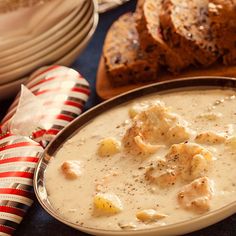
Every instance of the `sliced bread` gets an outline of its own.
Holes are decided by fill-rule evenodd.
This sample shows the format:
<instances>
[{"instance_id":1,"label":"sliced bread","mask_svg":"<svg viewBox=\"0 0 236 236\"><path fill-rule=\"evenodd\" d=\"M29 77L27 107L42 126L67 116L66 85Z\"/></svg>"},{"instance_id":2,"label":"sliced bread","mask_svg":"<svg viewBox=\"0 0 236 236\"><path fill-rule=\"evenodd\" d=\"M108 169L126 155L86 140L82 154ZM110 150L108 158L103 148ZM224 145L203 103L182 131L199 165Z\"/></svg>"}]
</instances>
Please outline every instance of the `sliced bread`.
<instances>
[{"instance_id":1,"label":"sliced bread","mask_svg":"<svg viewBox=\"0 0 236 236\"><path fill-rule=\"evenodd\" d=\"M223 56L223 63L227 65L234 64L236 64L236 0L209 0L209 17L211 21L211 26L213 33L215 39L220 51Z\"/></svg>"},{"instance_id":2,"label":"sliced bread","mask_svg":"<svg viewBox=\"0 0 236 236\"><path fill-rule=\"evenodd\" d=\"M113 86L126 85L126 84L143 82L155 80L157 79L158 64L149 59L148 55L140 49L139 41L139 37L135 25L135 21L134 17L132 13L126 13L113 23L108 32L105 39L103 50L103 56L105 60L105 67L110 81Z\"/></svg>"},{"instance_id":3,"label":"sliced bread","mask_svg":"<svg viewBox=\"0 0 236 236\"><path fill-rule=\"evenodd\" d=\"M187 1L179 0L164 0L163 5L164 10L160 16L160 20L163 31L163 35L169 46L175 51L180 54L184 61L188 61L193 64L207 66L212 64L218 59L219 55L211 30L209 21L208 10L208 0L191 0Z\"/></svg>"},{"instance_id":4,"label":"sliced bread","mask_svg":"<svg viewBox=\"0 0 236 236\"><path fill-rule=\"evenodd\" d=\"M135 17L139 18L139 17L141 14L142 8L144 4L145 0L137 0L135 12Z\"/></svg>"},{"instance_id":5,"label":"sliced bread","mask_svg":"<svg viewBox=\"0 0 236 236\"><path fill-rule=\"evenodd\" d=\"M156 60L162 65L166 66L170 72L177 72L184 68L190 64L188 60L183 61L181 57L177 51L172 50L163 39L161 30L160 26L159 15L162 9L162 4L163 0L145 0L142 7L136 7L136 13L138 10L138 17L136 17L137 26L136 26L139 34L141 47L154 60Z\"/></svg>"}]
</instances>

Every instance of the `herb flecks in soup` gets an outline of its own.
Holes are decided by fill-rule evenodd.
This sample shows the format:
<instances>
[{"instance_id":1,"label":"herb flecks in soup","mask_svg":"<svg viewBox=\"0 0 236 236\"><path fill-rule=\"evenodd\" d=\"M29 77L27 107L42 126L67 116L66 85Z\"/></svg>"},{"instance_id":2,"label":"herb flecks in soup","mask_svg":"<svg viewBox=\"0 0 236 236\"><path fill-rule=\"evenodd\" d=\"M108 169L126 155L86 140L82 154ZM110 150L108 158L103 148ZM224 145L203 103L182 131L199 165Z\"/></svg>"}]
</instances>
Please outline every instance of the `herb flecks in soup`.
<instances>
[{"instance_id":1,"label":"herb flecks in soup","mask_svg":"<svg viewBox=\"0 0 236 236\"><path fill-rule=\"evenodd\" d=\"M224 206L236 200L236 107L235 90L208 90L194 91L172 92L159 95L147 96L116 107L100 115L81 128L78 133L66 142L51 160L46 172L46 185L50 201L54 208L65 218L77 224L94 228L115 230L138 229L161 226L187 220Z\"/></svg>"}]
</instances>

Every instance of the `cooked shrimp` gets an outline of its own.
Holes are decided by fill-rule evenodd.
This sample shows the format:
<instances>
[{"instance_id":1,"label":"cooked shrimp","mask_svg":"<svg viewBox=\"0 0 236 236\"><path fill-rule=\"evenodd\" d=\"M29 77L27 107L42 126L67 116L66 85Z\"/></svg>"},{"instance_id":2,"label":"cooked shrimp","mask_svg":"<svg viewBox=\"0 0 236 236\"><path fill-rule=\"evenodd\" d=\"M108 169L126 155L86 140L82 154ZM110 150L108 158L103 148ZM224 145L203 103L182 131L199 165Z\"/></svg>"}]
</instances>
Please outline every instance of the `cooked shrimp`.
<instances>
[{"instance_id":1,"label":"cooked shrimp","mask_svg":"<svg viewBox=\"0 0 236 236\"><path fill-rule=\"evenodd\" d=\"M136 213L136 218L141 221L145 223L149 223L154 222L156 221L164 218L168 216L167 215L159 213L157 213L159 212L153 209L144 209L146 210L142 210Z\"/></svg>"},{"instance_id":2,"label":"cooked shrimp","mask_svg":"<svg viewBox=\"0 0 236 236\"><path fill-rule=\"evenodd\" d=\"M204 132L199 134L195 137L195 141L202 144L220 144L225 142L226 141L226 137L222 136L224 135L218 134L217 133L210 131L206 131L208 132Z\"/></svg>"},{"instance_id":3,"label":"cooked shrimp","mask_svg":"<svg viewBox=\"0 0 236 236\"><path fill-rule=\"evenodd\" d=\"M232 136L228 138L227 137L226 143L225 141L226 146L231 148L234 149L236 148L236 136Z\"/></svg>"},{"instance_id":4,"label":"cooked shrimp","mask_svg":"<svg viewBox=\"0 0 236 236\"><path fill-rule=\"evenodd\" d=\"M178 143L188 140L190 136L189 134L189 130L185 127L180 125L177 125L170 127L168 131L167 132L167 136L166 134L169 143L174 144L174 143Z\"/></svg>"},{"instance_id":5,"label":"cooked shrimp","mask_svg":"<svg viewBox=\"0 0 236 236\"><path fill-rule=\"evenodd\" d=\"M189 184L184 186L182 189L178 194L178 201L180 205L184 208L198 213L202 213L209 210L210 208L210 201L212 197L213 191L211 181L206 177L202 177L195 180Z\"/></svg>"},{"instance_id":6,"label":"cooked shrimp","mask_svg":"<svg viewBox=\"0 0 236 236\"><path fill-rule=\"evenodd\" d=\"M197 116L197 118L204 119L210 121L214 121L223 117L223 114L221 113L211 112L207 112L209 113L204 113Z\"/></svg>"},{"instance_id":7,"label":"cooked shrimp","mask_svg":"<svg viewBox=\"0 0 236 236\"><path fill-rule=\"evenodd\" d=\"M135 139L136 136L139 136L139 130L138 126L134 124L134 125L127 130L125 135L124 136L122 141L123 143L124 148L127 152L135 155L137 154L141 154L142 152L142 151L138 145L136 144Z\"/></svg>"},{"instance_id":8,"label":"cooked shrimp","mask_svg":"<svg viewBox=\"0 0 236 236\"><path fill-rule=\"evenodd\" d=\"M165 157L167 161L169 166L175 166L175 169L181 178L186 181L190 181L196 178L203 176L208 170L210 165L209 165L212 159L212 155L208 150L197 144L191 143L180 143L182 144L178 144L172 145L169 151Z\"/></svg>"},{"instance_id":9,"label":"cooked shrimp","mask_svg":"<svg viewBox=\"0 0 236 236\"><path fill-rule=\"evenodd\" d=\"M81 162L76 160L70 160L72 161L67 161L63 162L62 166L61 164L61 169L66 178L71 179L75 179L81 176L82 173L81 168Z\"/></svg>"},{"instance_id":10,"label":"cooked shrimp","mask_svg":"<svg viewBox=\"0 0 236 236\"><path fill-rule=\"evenodd\" d=\"M156 165L149 168L147 170L145 174L145 178L152 183L156 184L161 187L167 187L175 184L175 183L177 179L177 174L175 169L171 169L171 168L172 167L168 166L167 162L163 161L164 160L159 160Z\"/></svg>"},{"instance_id":11,"label":"cooked shrimp","mask_svg":"<svg viewBox=\"0 0 236 236\"><path fill-rule=\"evenodd\" d=\"M134 140L137 146L141 149L143 153L154 153L158 150L163 147L165 147L164 145L160 145L156 144L152 145L153 144L147 143L145 142L140 135L138 135L134 137Z\"/></svg>"},{"instance_id":12,"label":"cooked shrimp","mask_svg":"<svg viewBox=\"0 0 236 236\"><path fill-rule=\"evenodd\" d=\"M210 163L212 159L212 155L209 151L197 144L189 143L182 143L178 144L172 145L164 160L159 160L154 164L150 167L149 167L145 173L145 178L152 183L156 184L160 187L167 187L175 184L177 180L182 180L188 182L205 175L210 167Z\"/></svg>"}]
</instances>

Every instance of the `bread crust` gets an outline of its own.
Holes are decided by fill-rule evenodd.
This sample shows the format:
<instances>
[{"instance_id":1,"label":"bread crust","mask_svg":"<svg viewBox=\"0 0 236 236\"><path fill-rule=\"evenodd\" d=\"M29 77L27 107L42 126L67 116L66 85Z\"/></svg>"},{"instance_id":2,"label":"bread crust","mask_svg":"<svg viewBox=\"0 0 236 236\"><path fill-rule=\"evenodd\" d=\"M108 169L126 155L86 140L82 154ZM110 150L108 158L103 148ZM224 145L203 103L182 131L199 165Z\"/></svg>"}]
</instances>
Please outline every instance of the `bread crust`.
<instances>
[{"instance_id":1,"label":"bread crust","mask_svg":"<svg viewBox=\"0 0 236 236\"><path fill-rule=\"evenodd\" d=\"M140 43L141 47L153 60L157 60L161 65L166 66L169 71L176 73L190 64L188 61L184 61L179 54L171 49L167 44L163 38L160 25L159 15L162 10L162 0L145 0L139 14L139 18L136 21L136 25L140 38Z\"/></svg>"},{"instance_id":2,"label":"bread crust","mask_svg":"<svg viewBox=\"0 0 236 236\"><path fill-rule=\"evenodd\" d=\"M188 61L192 64L198 65L199 64L206 67L214 63L218 59L219 55L214 38L212 37L212 33L210 27L208 13L208 0L191 0L187 1L177 0L164 0L163 5L164 10L160 16L160 20L163 31L164 38L170 47L181 55L184 61Z\"/></svg>"},{"instance_id":3,"label":"bread crust","mask_svg":"<svg viewBox=\"0 0 236 236\"><path fill-rule=\"evenodd\" d=\"M211 22L211 26L214 38L215 38L216 42L221 54L223 55L223 63L227 65L235 65L236 63L236 0L209 0L209 17Z\"/></svg>"},{"instance_id":4,"label":"bread crust","mask_svg":"<svg viewBox=\"0 0 236 236\"><path fill-rule=\"evenodd\" d=\"M143 82L157 80L158 65L156 61L155 62L144 52L140 48L139 41L139 37L135 25L135 21L134 17L132 13L126 13L113 23L108 32L104 43L103 52L103 56L105 60L105 67L110 81L113 86L126 85L126 84Z\"/></svg>"}]
</instances>

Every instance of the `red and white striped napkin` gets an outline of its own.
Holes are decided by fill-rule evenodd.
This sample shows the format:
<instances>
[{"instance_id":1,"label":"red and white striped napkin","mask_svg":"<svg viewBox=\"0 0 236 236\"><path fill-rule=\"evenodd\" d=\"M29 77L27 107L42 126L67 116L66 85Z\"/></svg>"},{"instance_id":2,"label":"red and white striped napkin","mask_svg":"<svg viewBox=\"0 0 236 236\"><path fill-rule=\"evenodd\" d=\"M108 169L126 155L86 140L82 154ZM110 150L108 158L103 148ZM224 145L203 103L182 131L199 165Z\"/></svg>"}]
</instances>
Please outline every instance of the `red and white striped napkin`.
<instances>
[{"instance_id":1,"label":"red and white striped napkin","mask_svg":"<svg viewBox=\"0 0 236 236\"><path fill-rule=\"evenodd\" d=\"M35 72L29 79L25 85L42 103L43 106L40 121L41 125L43 123L44 127L38 127L38 130L32 131L33 138L38 141L44 140L49 141L62 129L82 112L83 107L89 96L90 91L88 82L75 70L62 66L55 65L53 66L43 68ZM20 97L19 94L11 106L2 122L4 131L8 129L13 117L17 112ZM31 121L35 114L29 108L28 112L24 111L23 118Z\"/></svg>"},{"instance_id":2,"label":"red and white striped napkin","mask_svg":"<svg viewBox=\"0 0 236 236\"><path fill-rule=\"evenodd\" d=\"M29 138L17 135L6 134L0 138L0 235L12 235L15 230L17 226L21 221L24 215L33 202L33 194L32 181L35 167L43 151L43 149L40 144L34 141Z\"/></svg>"},{"instance_id":3,"label":"red and white striped napkin","mask_svg":"<svg viewBox=\"0 0 236 236\"><path fill-rule=\"evenodd\" d=\"M82 112L85 103L88 99L90 93L89 84L77 71L63 66L54 65L40 69L33 74L25 84L26 88L22 88L22 93L17 96L1 123L0 134L0 235L12 235L18 225L21 221L28 208L31 207L33 194L32 182L34 170L37 162L41 155L45 146L68 124Z\"/></svg>"}]
</instances>

